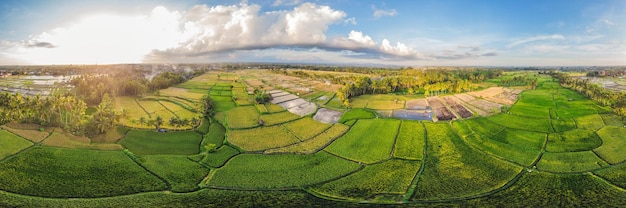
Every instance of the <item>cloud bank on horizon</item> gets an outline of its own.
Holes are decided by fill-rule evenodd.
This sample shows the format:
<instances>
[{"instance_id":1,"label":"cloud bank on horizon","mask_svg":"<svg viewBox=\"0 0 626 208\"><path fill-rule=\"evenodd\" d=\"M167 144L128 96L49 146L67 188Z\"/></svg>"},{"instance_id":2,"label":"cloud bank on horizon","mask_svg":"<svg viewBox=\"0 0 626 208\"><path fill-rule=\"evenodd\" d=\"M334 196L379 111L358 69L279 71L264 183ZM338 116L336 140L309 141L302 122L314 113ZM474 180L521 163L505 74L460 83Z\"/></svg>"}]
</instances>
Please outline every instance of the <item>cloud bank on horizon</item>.
<instances>
[{"instance_id":1,"label":"cloud bank on horizon","mask_svg":"<svg viewBox=\"0 0 626 208\"><path fill-rule=\"evenodd\" d=\"M20 9L10 9L16 14L4 14L2 22L8 23L0 28L10 32L0 33L0 64L49 64L162 63L250 62L360 63L410 65L626 65L626 21L626 3L608 0L606 5L592 5L577 2L566 11L540 14L541 18L510 13L509 9L520 7L509 2L497 5L468 1L431 1L379 3L375 2L323 3L298 0L276 0L268 3L236 2L229 4L190 4L179 8L162 5L138 7L131 12L100 11L81 14L57 23L30 30L39 31L24 38L15 34L21 22L11 21L14 15L19 15ZM545 5L540 1L513 2L548 8L562 6L552 1ZM472 6L476 6L473 14L464 18L460 11L472 11ZM21 7L28 12L37 11L36 7ZM495 7L483 11L485 4ZM563 6L571 1L562 1Z\"/></svg>"}]
</instances>

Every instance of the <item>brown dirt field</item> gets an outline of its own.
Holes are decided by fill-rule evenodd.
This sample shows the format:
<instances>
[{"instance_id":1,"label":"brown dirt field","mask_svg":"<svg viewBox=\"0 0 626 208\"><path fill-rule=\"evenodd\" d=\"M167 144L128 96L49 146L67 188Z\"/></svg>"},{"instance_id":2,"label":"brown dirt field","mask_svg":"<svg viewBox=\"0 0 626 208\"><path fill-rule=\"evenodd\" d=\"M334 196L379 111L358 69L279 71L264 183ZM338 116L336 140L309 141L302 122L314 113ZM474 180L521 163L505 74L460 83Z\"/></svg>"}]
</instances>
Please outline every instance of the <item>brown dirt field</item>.
<instances>
[{"instance_id":1,"label":"brown dirt field","mask_svg":"<svg viewBox=\"0 0 626 208\"><path fill-rule=\"evenodd\" d=\"M447 97L443 97L443 98L450 107L459 115L463 118L467 118L473 116L473 113L471 112L463 106L461 105L453 99L452 100L452 96L445 96Z\"/></svg>"},{"instance_id":2,"label":"brown dirt field","mask_svg":"<svg viewBox=\"0 0 626 208\"><path fill-rule=\"evenodd\" d=\"M485 100L476 100L469 103L489 113L492 113L494 110L498 112L500 111L502 105L497 103L492 102Z\"/></svg>"},{"instance_id":3,"label":"brown dirt field","mask_svg":"<svg viewBox=\"0 0 626 208\"><path fill-rule=\"evenodd\" d=\"M438 120L451 120L457 117L445 107L440 107L442 108L436 108L435 111L436 116Z\"/></svg>"},{"instance_id":4,"label":"brown dirt field","mask_svg":"<svg viewBox=\"0 0 626 208\"><path fill-rule=\"evenodd\" d=\"M458 94L454 95L455 97L464 102L467 102L475 100L476 98L472 96L467 94L468 93L464 93L462 94Z\"/></svg>"},{"instance_id":5,"label":"brown dirt field","mask_svg":"<svg viewBox=\"0 0 626 208\"><path fill-rule=\"evenodd\" d=\"M406 105L405 109L414 110L425 110L429 108L430 108L430 106L427 100L428 99L417 99L413 100L410 100L406 101Z\"/></svg>"},{"instance_id":6,"label":"brown dirt field","mask_svg":"<svg viewBox=\"0 0 626 208\"><path fill-rule=\"evenodd\" d=\"M6 130L21 137L31 141L35 143L40 142L48 136L54 129L53 127L46 127L44 131L40 131L38 130L39 128L34 129L30 129L30 128L26 129L12 128L8 126L2 126L1 128Z\"/></svg>"},{"instance_id":7,"label":"brown dirt field","mask_svg":"<svg viewBox=\"0 0 626 208\"><path fill-rule=\"evenodd\" d=\"M494 97L499 94L500 94L504 91L502 87L492 87L487 89L475 92L471 92L467 94L480 98L490 97Z\"/></svg>"}]
</instances>

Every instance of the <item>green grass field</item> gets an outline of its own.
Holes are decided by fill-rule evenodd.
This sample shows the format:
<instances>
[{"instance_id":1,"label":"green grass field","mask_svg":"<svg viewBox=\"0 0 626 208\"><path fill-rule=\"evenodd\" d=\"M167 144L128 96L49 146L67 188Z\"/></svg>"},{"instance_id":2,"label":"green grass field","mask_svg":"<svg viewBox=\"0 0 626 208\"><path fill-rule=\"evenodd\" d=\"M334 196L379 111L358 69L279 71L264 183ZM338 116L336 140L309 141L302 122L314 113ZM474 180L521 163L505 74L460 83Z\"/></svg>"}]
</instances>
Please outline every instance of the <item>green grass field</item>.
<instances>
[{"instance_id":1,"label":"green grass field","mask_svg":"<svg viewBox=\"0 0 626 208\"><path fill-rule=\"evenodd\" d=\"M540 170L544 170L554 172L564 173L571 172L578 172L589 171L597 169L608 165L609 164L599 158L591 151L584 151L580 152L574 152L552 153L546 152L542 157L536 167Z\"/></svg>"},{"instance_id":2,"label":"green grass field","mask_svg":"<svg viewBox=\"0 0 626 208\"><path fill-rule=\"evenodd\" d=\"M149 170L153 172L157 175L167 180L171 186L171 190L175 192L186 192L199 189L198 185L210 170L190 160L185 156L175 155L147 155L141 157L143 161L141 164Z\"/></svg>"},{"instance_id":3,"label":"green grass field","mask_svg":"<svg viewBox=\"0 0 626 208\"><path fill-rule=\"evenodd\" d=\"M413 160L421 160L423 159L425 140L425 131L422 123L414 121L402 121L400 129L395 146L394 157Z\"/></svg>"},{"instance_id":4,"label":"green grass field","mask_svg":"<svg viewBox=\"0 0 626 208\"><path fill-rule=\"evenodd\" d=\"M226 145L217 148L215 152L207 153L204 156L199 162L203 164L207 165L211 167L220 167L224 165L228 160L238 154L240 154L238 150L230 146Z\"/></svg>"},{"instance_id":5,"label":"green grass field","mask_svg":"<svg viewBox=\"0 0 626 208\"><path fill-rule=\"evenodd\" d=\"M259 124L258 118L259 116L258 112L254 106L245 106L241 107L237 107L226 112L226 120L228 124L229 128L233 129L250 128L258 126Z\"/></svg>"},{"instance_id":6,"label":"green grass field","mask_svg":"<svg viewBox=\"0 0 626 208\"><path fill-rule=\"evenodd\" d=\"M414 197L415 200L423 200L440 199L473 195L486 192L502 186L513 178L522 169L509 164L489 157L473 150L462 141L453 131L449 124L445 123L425 123L428 141L427 148L427 153L428 157L424 160L424 170L419 179Z\"/></svg>"},{"instance_id":7,"label":"green grass field","mask_svg":"<svg viewBox=\"0 0 626 208\"><path fill-rule=\"evenodd\" d=\"M319 134L323 132L332 126L329 124L321 123L309 117L305 117L295 121L287 123L283 125L289 132L293 134L299 139L303 141L310 139Z\"/></svg>"},{"instance_id":8,"label":"green grass field","mask_svg":"<svg viewBox=\"0 0 626 208\"><path fill-rule=\"evenodd\" d=\"M369 165L360 171L343 178L313 188L313 191L326 195L338 198L346 198L354 200L362 200L370 198L377 194L404 194L407 190L413 178L417 172L420 166L420 161L415 161L397 160L393 159L379 164Z\"/></svg>"},{"instance_id":9,"label":"green grass field","mask_svg":"<svg viewBox=\"0 0 626 208\"><path fill-rule=\"evenodd\" d=\"M400 120L386 119L364 119L358 121L351 129L348 133L334 141L326 150L340 156L366 163L374 163L391 157L391 154L395 138L400 124Z\"/></svg>"},{"instance_id":10,"label":"green grass field","mask_svg":"<svg viewBox=\"0 0 626 208\"><path fill-rule=\"evenodd\" d=\"M154 130L130 130L126 137L120 141L120 144L135 154L144 155L166 154L171 155L190 155L199 153L200 144L202 140L202 136L193 131L172 132L162 133L157 132Z\"/></svg>"},{"instance_id":11,"label":"green grass field","mask_svg":"<svg viewBox=\"0 0 626 208\"><path fill-rule=\"evenodd\" d=\"M268 114L263 114L259 116L259 119L263 120L265 126L269 126L273 125L286 123L300 118L301 117L297 115L287 111L286 111L281 112Z\"/></svg>"},{"instance_id":12,"label":"green grass field","mask_svg":"<svg viewBox=\"0 0 626 208\"><path fill-rule=\"evenodd\" d=\"M357 163L352 162L338 158L323 152L309 155L267 155L245 154L239 155L230 160L227 165L217 170L207 183L208 187L209 186L240 188L276 188L299 187L318 183L343 176L359 168ZM254 178L254 180L249 179Z\"/></svg>"},{"instance_id":13,"label":"green grass field","mask_svg":"<svg viewBox=\"0 0 626 208\"><path fill-rule=\"evenodd\" d=\"M349 130L349 126L342 124L338 123L333 125L325 131L314 137L308 140L284 147L273 149L266 150L264 153L268 154L275 153L288 153L309 154L314 153L318 151L343 134Z\"/></svg>"},{"instance_id":14,"label":"green grass field","mask_svg":"<svg viewBox=\"0 0 626 208\"><path fill-rule=\"evenodd\" d=\"M0 159L2 159L10 155L12 155L20 151L21 150L33 145L33 143L18 136L4 130L0 130L0 146L3 148L0 148Z\"/></svg>"},{"instance_id":15,"label":"green grass field","mask_svg":"<svg viewBox=\"0 0 626 208\"><path fill-rule=\"evenodd\" d=\"M115 196L150 191L163 190L167 188L164 182L144 170L120 151L100 151L76 149L67 149L48 147L34 147L14 157L0 163L0 182L3 190L21 194L46 197L94 197Z\"/></svg>"},{"instance_id":16,"label":"green grass field","mask_svg":"<svg viewBox=\"0 0 626 208\"><path fill-rule=\"evenodd\" d=\"M287 146L299 142L297 138L281 126L272 126L270 127L262 127L250 129L240 130L232 130L227 133L228 142L241 148L246 151L260 151L268 149Z\"/></svg>"},{"instance_id":17,"label":"green grass field","mask_svg":"<svg viewBox=\"0 0 626 208\"><path fill-rule=\"evenodd\" d=\"M549 134L548 138L548 142L546 150L550 152L569 152L591 150L601 146L603 142L597 135L595 132L589 130L579 129L574 129L576 130L566 131L567 132Z\"/></svg>"},{"instance_id":18,"label":"green grass field","mask_svg":"<svg viewBox=\"0 0 626 208\"><path fill-rule=\"evenodd\" d=\"M376 116L376 114L374 112L359 108L355 109L353 109L343 114L339 121L339 123L344 123L347 121L357 119L366 119L375 118Z\"/></svg>"},{"instance_id":19,"label":"green grass field","mask_svg":"<svg viewBox=\"0 0 626 208\"><path fill-rule=\"evenodd\" d=\"M609 126L603 128L596 132L598 136L602 139L602 145L594 150L597 154L608 162L614 164L621 162L626 160L626 153L625 155L626 147L626 129L621 127Z\"/></svg>"}]
</instances>

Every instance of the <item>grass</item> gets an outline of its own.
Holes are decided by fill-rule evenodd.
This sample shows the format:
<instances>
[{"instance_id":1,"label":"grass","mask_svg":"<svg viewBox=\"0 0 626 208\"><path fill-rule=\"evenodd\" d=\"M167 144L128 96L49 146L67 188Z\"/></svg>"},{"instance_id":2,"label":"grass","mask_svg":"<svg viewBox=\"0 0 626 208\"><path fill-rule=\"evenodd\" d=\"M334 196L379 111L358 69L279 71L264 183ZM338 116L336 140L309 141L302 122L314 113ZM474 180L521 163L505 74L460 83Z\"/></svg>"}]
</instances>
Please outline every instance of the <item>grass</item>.
<instances>
[{"instance_id":1,"label":"grass","mask_svg":"<svg viewBox=\"0 0 626 208\"><path fill-rule=\"evenodd\" d=\"M301 117L297 115L287 111L282 112L269 114L263 114L259 116L259 119L263 120L265 126L269 126L289 122L297 119Z\"/></svg>"},{"instance_id":2,"label":"grass","mask_svg":"<svg viewBox=\"0 0 626 208\"><path fill-rule=\"evenodd\" d=\"M269 113L274 113L283 112L287 110L285 109L279 105L270 103L265 103L264 105L268 112Z\"/></svg>"},{"instance_id":3,"label":"grass","mask_svg":"<svg viewBox=\"0 0 626 208\"><path fill-rule=\"evenodd\" d=\"M353 109L343 114L339 121L337 122L341 123L345 123L347 121L357 119L368 119L375 118L376 116L376 114L374 112L366 110L367 109L358 108L357 109Z\"/></svg>"},{"instance_id":4,"label":"grass","mask_svg":"<svg viewBox=\"0 0 626 208\"><path fill-rule=\"evenodd\" d=\"M547 133L553 132L553 130L549 119L536 119L523 117L507 114L501 114L493 116L487 117L487 119L493 122L506 127L523 130L540 132Z\"/></svg>"},{"instance_id":5,"label":"grass","mask_svg":"<svg viewBox=\"0 0 626 208\"><path fill-rule=\"evenodd\" d=\"M259 125L259 119L258 121L259 114L254 106L245 106L243 107L238 107L226 112L226 120L228 124L229 128L236 129L246 128L250 128L255 127Z\"/></svg>"},{"instance_id":6,"label":"grass","mask_svg":"<svg viewBox=\"0 0 626 208\"><path fill-rule=\"evenodd\" d=\"M383 110L403 109L405 104L404 101L396 101L398 102L391 100L392 101L382 100L369 100L366 107L370 109Z\"/></svg>"},{"instance_id":7,"label":"grass","mask_svg":"<svg viewBox=\"0 0 626 208\"><path fill-rule=\"evenodd\" d=\"M193 131L170 132L164 133L160 133L153 130L130 130L126 137L120 141L120 144L134 153L141 155L154 155L158 154L177 155L190 155L199 153L199 148L202 138L200 135Z\"/></svg>"},{"instance_id":8,"label":"grass","mask_svg":"<svg viewBox=\"0 0 626 208\"><path fill-rule=\"evenodd\" d=\"M291 122L287 123L283 125L289 132L293 134L302 141L308 140L330 128L332 126L329 124L321 123L309 117L304 117L304 118Z\"/></svg>"},{"instance_id":9,"label":"grass","mask_svg":"<svg viewBox=\"0 0 626 208\"><path fill-rule=\"evenodd\" d=\"M335 157L327 153L322 152L309 155L268 155L246 154L239 155L230 160L227 165L217 170L207 184L209 186L240 188L265 188L269 189L274 188L299 187L318 183L343 176L359 168L357 163L352 162Z\"/></svg>"},{"instance_id":10,"label":"grass","mask_svg":"<svg viewBox=\"0 0 626 208\"><path fill-rule=\"evenodd\" d=\"M3 190L21 194L46 197L96 197L115 196L150 191L163 190L167 188L164 183L138 166L121 151L100 151L76 149L64 149L49 147L33 147L14 157L0 163L0 182Z\"/></svg>"},{"instance_id":11,"label":"grass","mask_svg":"<svg viewBox=\"0 0 626 208\"><path fill-rule=\"evenodd\" d=\"M505 129L504 127L493 122L485 118L480 118L469 119L464 121L476 134L487 137L488 138L493 136L497 134L501 131Z\"/></svg>"},{"instance_id":12,"label":"grass","mask_svg":"<svg viewBox=\"0 0 626 208\"><path fill-rule=\"evenodd\" d=\"M199 189L198 185L210 170L186 158L186 156L170 155L147 155L142 157L143 160L142 165L159 176L166 179L171 186L171 190L175 192L184 192L193 191Z\"/></svg>"},{"instance_id":13,"label":"grass","mask_svg":"<svg viewBox=\"0 0 626 208\"><path fill-rule=\"evenodd\" d=\"M614 164L621 162L626 160L626 154L624 153L626 150L626 129L622 127L608 126L597 131L597 135L602 139L603 144L599 147L594 150L597 154L608 162Z\"/></svg>"},{"instance_id":14,"label":"grass","mask_svg":"<svg viewBox=\"0 0 626 208\"><path fill-rule=\"evenodd\" d=\"M518 148L534 150L540 150L543 146L545 142L546 137L545 133L534 132L530 131L511 129L505 129L490 139L500 142L511 145Z\"/></svg>"},{"instance_id":15,"label":"grass","mask_svg":"<svg viewBox=\"0 0 626 208\"><path fill-rule=\"evenodd\" d=\"M172 102L166 101L159 101L159 103L172 112L178 117L181 118L186 118L190 119L194 117L196 117L201 114L199 114L192 112L185 108L179 105Z\"/></svg>"},{"instance_id":16,"label":"grass","mask_svg":"<svg viewBox=\"0 0 626 208\"><path fill-rule=\"evenodd\" d=\"M270 127L262 127L250 129L240 130L233 130L228 132L228 140L230 143L239 147L246 151L260 151L273 148L282 147L293 144L299 142L297 138L288 132L283 127L279 126L272 126Z\"/></svg>"},{"instance_id":17,"label":"grass","mask_svg":"<svg viewBox=\"0 0 626 208\"><path fill-rule=\"evenodd\" d=\"M211 122L207 119L206 118L202 119L200 126L193 130L196 131L198 134L203 135L207 135L205 134L209 133L210 127Z\"/></svg>"},{"instance_id":18,"label":"grass","mask_svg":"<svg viewBox=\"0 0 626 208\"><path fill-rule=\"evenodd\" d=\"M417 172L420 166L420 161L390 160L385 162L367 166L362 170L343 178L312 188L313 191L326 195L338 198L345 198L361 200L367 199L378 194L404 194L410 185L413 178Z\"/></svg>"},{"instance_id":19,"label":"grass","mask_svg":"<svg viewBox=\"0 0 626 208\"><path fill-rule=\"evenodd\" d=\"M399 120L387 119L371 119L367 120L359 120L351 129L348 133L334 141L331 145L326 148L329 152L354 160L366 163L373 163L390 158L394 142L400 122Z\"/></svg>"},{"instance_id":20,"label":"grass","mask_svg":"<svg viewBox=\"0 0 626 208\"><path fill-rule=\"evenodd\" d=\"M229 159L239 154L238 150L230 146L226 145L224 145L217 149L215 152L207 153L199 162L203 164L207 165L211 167L220 167L224 165Z\"/></svg>"},{"instance_id":21,"label":"grass","mask_svg":"<svg viewBox=\"0 0 626 208\"><path fill-rule=\"evenodd\" d=\"M597 114L591 114L593 115L589 115L575 118L579 128L587 129L589 130L596 131L605 126L604 125L604 124L601 116Z\"/></svg>"},{"instance_id":22,"label":"grass","mask_svg":"<svg viewBox=\"0 0 626 208\"><path fill-rule=\"evenodd\" d=\"M127 128L122 126L117 126L108 130L103 134L97 135L93 138L91 140L92 142L97 143L115 143L122 139L130 129Z\"/></svg>"},{"instance_id":23,"label":"grass","mask_svg":"<svg viewBox=\"0 0 626 208\"><path fill-rule=\"evenodd\" d=\"M589 174L553 174L542 172L526 173L514 184L510 187L491 196L465 201L455 206L463 207L617 207L621 207L626 204L626 195L623 191L619 190Z\"/></svg>"},{"instance_id":24,"label":"grass","mask_svg":"<svg viewBox=\"0 0 626 208\"><path fill-rule=\"evenodd\" d=\"M118 144L110 143L91 143L90 139L86 137L78 136L73 135L60 129L56 129L46 140L44 140L42 144L46 146L58 147L71 148L85 149L102 150L121 150L124 148Z\"/></svg>"},{"instance_id":25,"label":"grass","mask_svg":"<svg viewBox=\"0 0 626 208\"><path fill-rule=\"evenodd\" d=\"M504 162L490 158L473 150L468 146L454 133L449 124L445 123L425 123L428 140L427 157L424 161L424 170L418 181L414 199L420 200L431 199L443 199L451 197L459 197L473 195L486 192L494 189L503 185L514 177L521 169Z\"/></svg>"},{"instance_id":26,"label":"grass","mask_svg":"<svg viewBox=\"0 0 626 208\"><path fill-rule=\"evenodd\" d=\"M578 172L594 170L608 165L606 162L599 158L591 151L585 151L581 152L574 152L554 153L546 152L542 157L542 158L537 165L537 169L555 172L561 172L565 173L570 172Z\"/></svg>"},{"instance_id":27,"label":"grass","mask_svg":"<svg viewBox=\"0 0 626 208\"><path fill-rule=\"evenodd\" d=\"M624 119L616 115L612 114L602 114L601 117L606 125L622 127L625 126Z\"/></svg>"},{"instance_id":28,"label":"grass","mask_svg":"<svg viewBox=\"0 0 626 208\"><path fill-rule=\"evenodd\" d=\"M230 110L236 107L236 104L234 102L230 101L226 101L222 102L214 102L214 110L220 112L225 112Z\"/></svg>"},{"instance_id":29,"label":"grass","mask_svg":"<svg viewBox=\"0 0 626 208\"><path fill-rule=\"evenodd\" d=\"M451 124L454 130L456 130L459 135L464 138L469 136L474 133L473 132L472 130L464 121L460 120L454 120L456 121L452 121Z\"/></svg>"},{"instance_id":30,"label":"grass","mask_svg":"<svg viewBox=\"0 0 626 208\"><path fill-rule=\"evenodd\" d=\"M397 139L395 146L394 157L399 158L414 160L422 160L424 152L423 153L425 142L425 131L423 126L421 123L414 121L402 121Z\"/></svg>"},{"instance_id":31,"label":"grass","mask_svg":"<svg viewBox=\"0 0 626 208\"><path fill-rule=\"evenodd\" d=\"M24 129L14 128L4 125L6 126L2 126L2 128L14 134L31 141L35 143L40 142L48 136L49 136L51 131L55 128L47 127L49 128L45 128L44 132L37 129Z\"/></svg>"},{"instance_id":32,"label":"grass","mask_svg":"<svg viewBox=\"0 0 626 208\"><path fill-rule=\"evenodd\" d=\"M555 132L564 132L572 130L577 128L576 124L574 120L569 118L565 119L561 118L562 119L552 119L551 122Z\"/></svg>"},{"instance_id":33,"label":"grass","mask_svg":"<svg viewBox=\"0 0 626 208\"><path fill-rule=\"evenodd\" d=\"M222 125L214 121L210 124L208 131L208 133L203 136L203 139L200 145L202 153L203 152L205 152L204 146L207 144L215 144L218 149L224 142L226 130L225 129Z\"/></svg>"},{"instance_id":34,"label":"grass","mask_svg":"<svg viewBox=\"0 0 626 208\"><path fill-rule=\"evenodd\" d=\"M548 142L546 150L550 152L565 152L582 151L591 150L602 145L602 141L595 132L589 130L579 129L568 131L560 133L553 133L548 136Z\"/></svg>"},{"instance_id":35,"label":"grass","mask_svg":"<svg viewBox=\"0 0 626 208\"><path fill-rule=\"evenodd\" d=\"M3 148L0 148L0 159L2 159L10 155L12 155L34 144L31 142L4 130L0 130L0 146Z\"/></svg>"},{"instance_id":36,"label":"grass","mask_svg":"<svg viewBox=\"0 0 626 208\"><path fill-rule=\"evenodd\" d=\"M270 149L263 152L267 154L276 153L289 153L310 154L314 153L318 151L343 134L349 130L349 126L342 124L337 123L333 125L325 131L318 135L308 140L284 147L275 149Z\"/></svg>"},{"instance_id":37,"label":"grass","mask_svg":"<svg viewBox=\"0 0 626 208\"><path fill-rule=\"evenodd\" d=\"M595 173L601 177L620 187L624 189L626 189L626 163L624 163L619 165L604 169L596 171Z\"/></svg>"},{"instance_id":38,"label":"grass","mask_svg":"<svg viewBox=\"0 0 626 208\"><path fill-rule=\"evenodd\" d=\"M470 135L465 141L470 144L488 154L497 156L506 160L525 166L529 166L537 159L541 152L538 148L537 150L523 148L507 143L501 142L478 135Z\"/></svg>"}]
</instances>

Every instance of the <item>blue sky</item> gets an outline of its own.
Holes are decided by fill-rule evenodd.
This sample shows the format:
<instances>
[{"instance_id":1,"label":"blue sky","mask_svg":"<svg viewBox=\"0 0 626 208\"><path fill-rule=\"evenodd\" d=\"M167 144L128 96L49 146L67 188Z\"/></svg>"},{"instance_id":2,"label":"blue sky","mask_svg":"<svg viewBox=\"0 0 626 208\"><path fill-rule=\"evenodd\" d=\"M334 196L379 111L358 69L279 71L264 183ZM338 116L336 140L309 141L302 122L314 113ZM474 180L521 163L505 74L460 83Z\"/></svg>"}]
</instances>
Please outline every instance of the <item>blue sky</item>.
<instances>
[{"instance_id":1,"label":"blue sky","mask_svg":"<svg viewBox=\"0 0 626 208\"><path fill-rule=\"evenodd\" d=\"M407 66L453 65L486 66L618 65L626 65L626 1L620 0L519 0L421 0L415 1L311 0L220 1L124 0L90 1L61 0L49 1L9 1L0 3L0 65L15 64L81 64L134 63L274 62L331 63L354 64L389 64Z\"/></svg>"}]
</instances>

